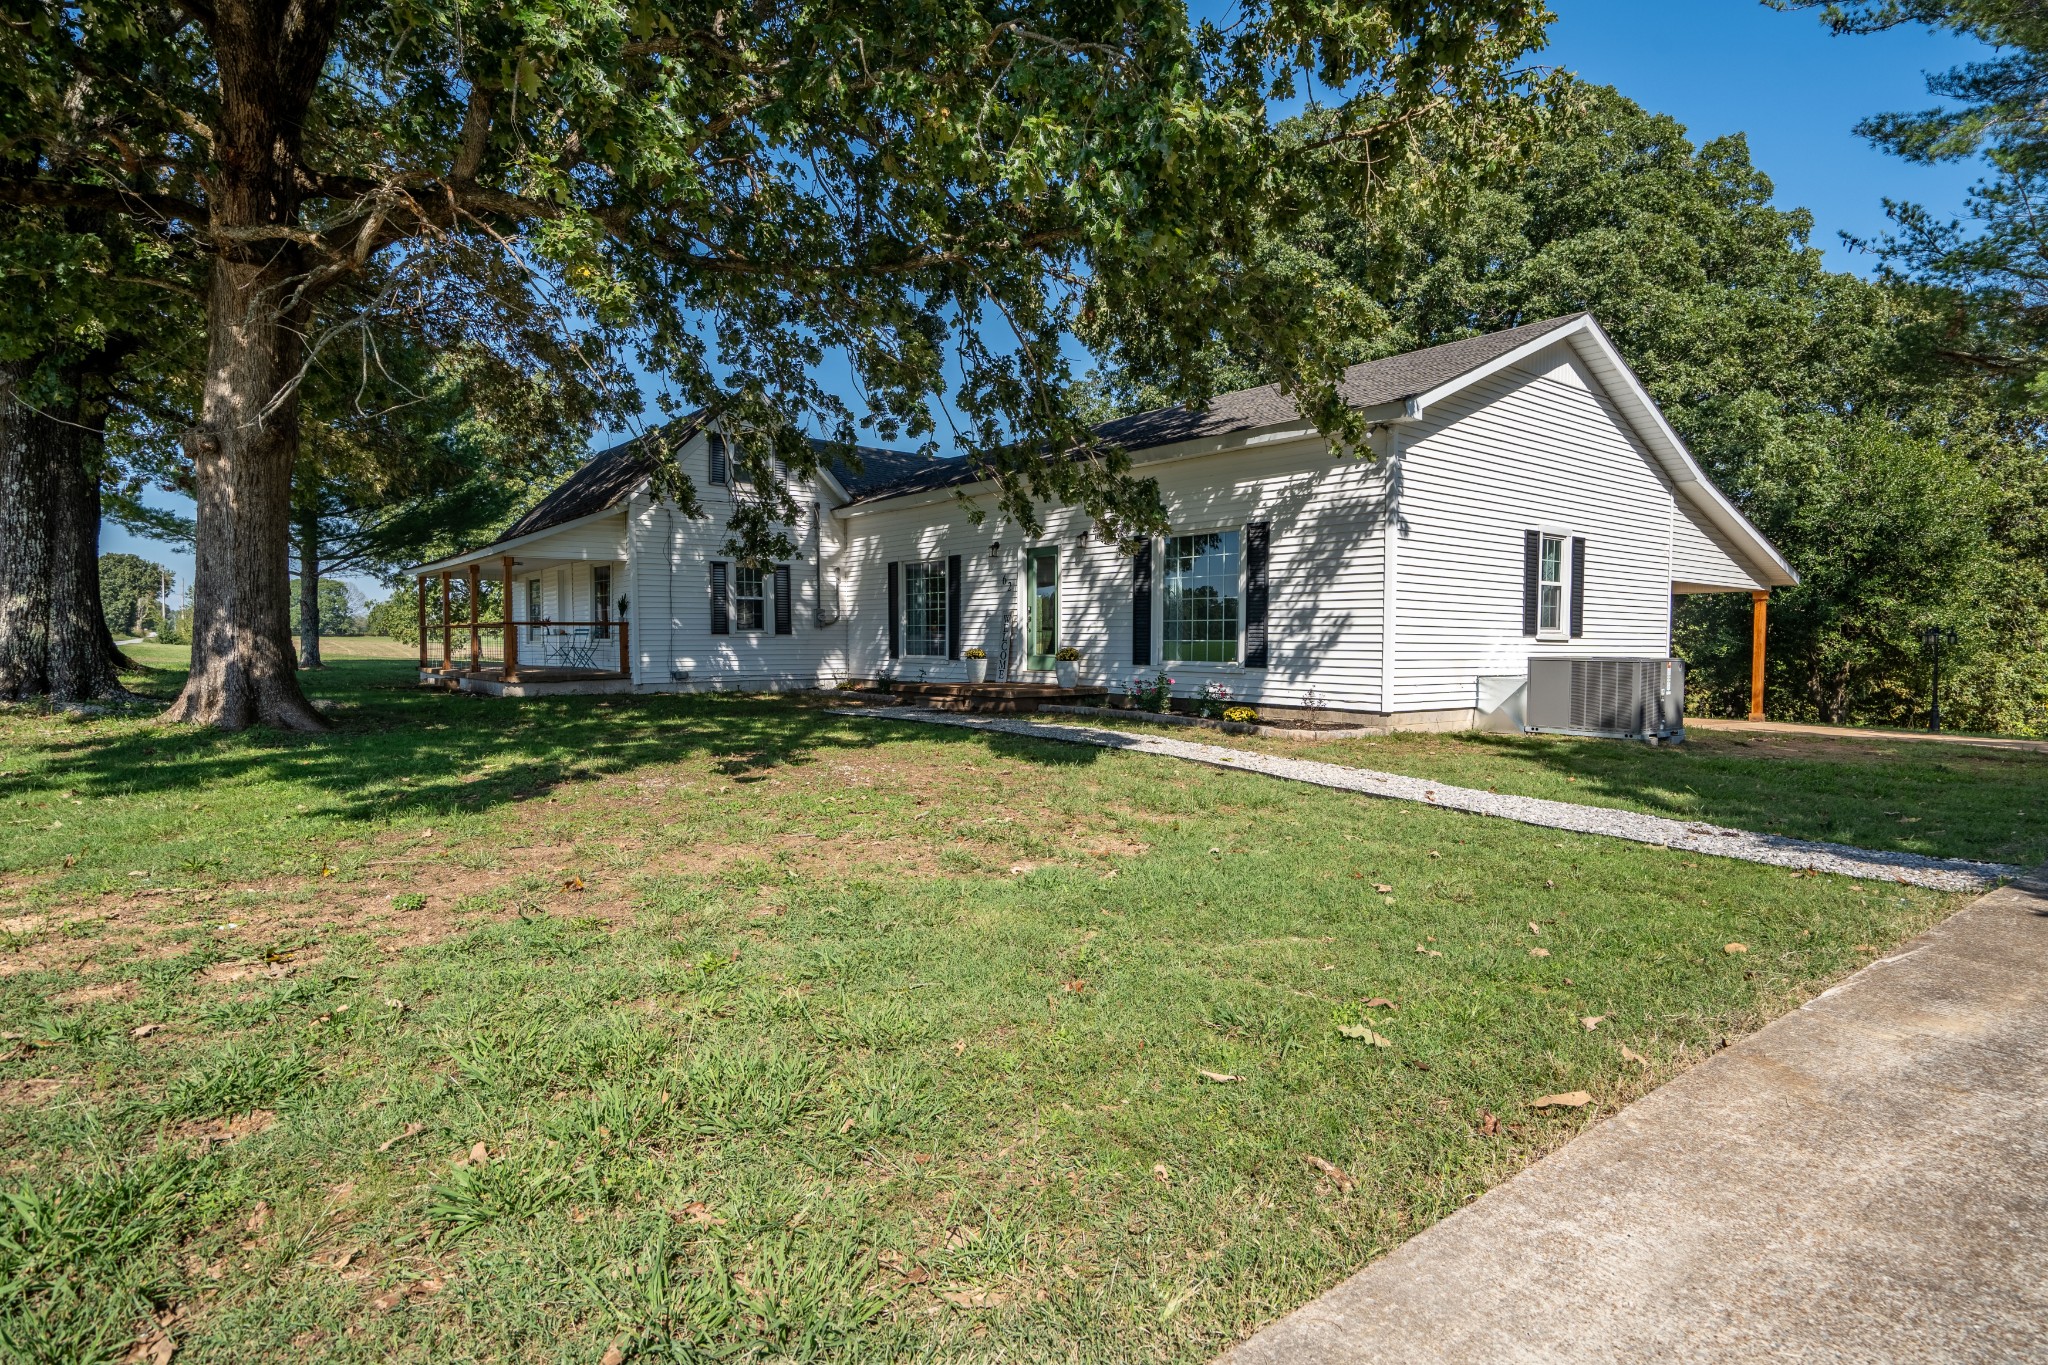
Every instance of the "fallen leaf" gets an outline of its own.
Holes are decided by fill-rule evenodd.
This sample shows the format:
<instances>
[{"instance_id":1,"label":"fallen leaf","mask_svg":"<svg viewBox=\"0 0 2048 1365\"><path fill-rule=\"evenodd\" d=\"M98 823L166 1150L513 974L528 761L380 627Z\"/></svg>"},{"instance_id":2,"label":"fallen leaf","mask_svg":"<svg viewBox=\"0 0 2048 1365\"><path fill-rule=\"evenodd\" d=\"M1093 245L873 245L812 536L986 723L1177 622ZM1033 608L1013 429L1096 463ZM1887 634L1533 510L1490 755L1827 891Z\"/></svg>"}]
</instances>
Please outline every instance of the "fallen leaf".
<instances>
[{"instance_id":1,"label":"fallen leaf","mask_svg":"<svg viewBox=\"0 0 2048 1365\"><path fill-rule=\"evenodd\" d=\"M377 1150L381 1152L387 1152L399 1142L417 1135L424 1130L424 1123L410 1122L400 1133L380 1144Z\"/></svg>"},{"instance_id":2,"label":"fallen leaf","mask_svg":"<svg viewBox=\"0 0 2048 1365\"><path fill-rule=\"evenodd\" d=\"M1075 979L1064 983L1062 989L1068 993L1079 995L1085 993L1088 983L1083 979Z\"/></svg>"},{"instance_id":3,"label":"fallen leaf","mask_svg":"<svg viewBox=\"0 0 2048 1365\"><path fill-rule=\"evenodd\" d=\"M1649 1069L1651 1064L1647 1058L1623 1044L1620 1048L1621 1055L1626 1060L1636 1062L1644 1068Z\"/></svg>"},{"instance_id":4,"label":"fallen leaf","mask_svg":"<svg viewBox=\"0 0 2048 1365\"><path fill-rule=\"evenodd\" d=\"M1531 1102L1530 1107L1537 1109L1556 1107L1580 1108L1591 1102L1590 1092L1581 1090L1545 1096Z\"/></svg>"},{"instance_id":5,"label":"fallen leaf","mask_svg":"<svg viewBox=\"0 0 2048 1365\"><path fill-rule=\"evenodd\" d=\"M1554 880L1546 879L1544 884L1547 889L1555 889L1556 884Z\"/></svg>"},{"instance_id":6,"label":"fallen leaf","mask_svg":"<svg viewBox=\"0 0 2048 1365\"><path fill-rule=\"evenodd\" d=\"M1214 1084L1225 1084L1245 1081L1245 1076L1198 1069L1196 1074L1201 1078Z\"/></svg>"},{"instance_id":7,"label":"fallen leaf","mask_svg":"<svg viewBox=\"0 0 2048 1365\"><path fill-rule=\"evenodd\" d=\"M1529 921L1528 927L1532 935L1540 935L1541 931L1539 924L1534 921Z\"/></svg>"},{"instance_id":8,"label":"fallen leaf","mask_svg":"<svg viewBox=\"0 0 2048 1365\"><path fill-rule=\"evenodd\" d=\"M1331 1179L1341 1192L1349 1192L1354 1186L1354 1181L1342 1169L1325 1159L1312 1154L1306 1154L1305 1159L1307 1163Z\"/></svg>"},{"instance_id":9,"label":"fallen leaf","mask_svg":"<svg viewBox=\"0 0 2048 1365\"><path fill-rule=\"evenodd\" d=\"M609 1345L600 1360L599 1365L622 1365L626 1357L622 1348L616 1343Z\"/></svg>"},{"instance_id":10,"label":"fallen leaf","mask_svg":"<svg viewBox=\"0 0 2048 1365\"><path fill-rule=\"evenodd\" d=\"M1482 1120L1481 1130L1483 1136L1497 1136L1499 1129L1499 1121L1496 1115L1487 1111L1482 1111Z\"/></svg>"},{"instance_id":11,"label":"fallen leaf","mask_svg":"<svg viewBox=\"0 0 2048 1365\"><path fill-rule=\"evenodd\" d=\"M384 1001L385 1005L390 1008L401 1011L407 1007L402 999L387 997Z\"/></svg>"},{"instance_id":12,"label":"fallen leaf","mask_svg":"<svg viewBox=\"0 0 2048 1365\"><path fill-rule=\"evenodd\" d=\"M373 1298L370 1302L370 1306L374 1311L390 1312L405 1300L406 1294L402 1287L394 1287Z\"/></svg>"},{"instance_id":13,"label":"fallen leaf","mask_svg":"<svg viewBox=\"0 0 2048 1365\"><path fill-rule=\"evenodd\" d=\"M1394 889L1391 885L1377 882L1374 886L1374 890L1378 893L1385 895L1392 894Z\"/></svg>"},{"instance_id":14,"label":"fallen leaf","mask_svg":"<svg viewBox=\"0 0 2048 1365\"><path fill-rule=\"evenodd\" d=\"M570 877L563 882L563 891L579 892L585 890L585 882L579 877Z\"/></svg>"},{"instance_id":15,"label":"fallen leaf","mask_svg":"<svg viewBox=\"0 0 2048 1365\"><path fill-rule=\"evenodd\" d=\"M1153 1178L1163 1184L1170 1183L1171 1174L1167 1166L1163 1163L1155 1163L1152 1172Z\"/></svg>"},{"instance_id":16,"label":"fallen leaf","mask_svg":"<svg viewBox=\"0 0 2048 1365\"><path fill-rule=\"evenodd\" d=\"M259 1232L269 1223L271 1211L267 1201L259 1200L245 1223L246 1230L253 1233Z\"/></svg>"},{"instance_id":17,"label":"fallen leaf","mask_svg":"<svg viewBox=\"0 0 2048 1365\"><path fill-rule=\"evenodd\" d=\"M1339 1026L1337 1031L1344 1037L1366 1041L1376 1047L1387 1048L1394 1046L1390 1040L1361 1024L1346 1024Z\"/></svg>"},{"instance_id":18,"label":"fallen leaf","mask_svg":"<svg viewBox=\"0 0 2048 1365\"><path fill-rule=\"evenodd\" d=\"M1391 999L1384 997L1374 997L1364 1002L1363 1008L1398 1008Z\"/></svg>"},{"instance_id":19,"label":"fallen leaf","mask_svg":"<svg viewBox=\"0 0 2048 1365\"><path fill-rule=\"evenodd\" d=\"M457 1160L457 1165L488 1164L488 1150L485 1142L477 1141L471 1148L466 1158Z\"/></svg>"},{"instance_id":20,"label":"fallen leaf","mask_svg":"<svg viewBox=\"0 0 2048 1365\"><path fill-rule=\"evenodd\" d=\"M686 1217L697 1224L706 1226L723 1224L725 1220L701 1201L690 1201L679 1210L679 1216Z\"/></svg>"},{"instance_id":21,"label":"fallen leaf","mask_svg":"<svg viewBox=\"0 0 2048 1365\"><path fill-rule=\"evenodd\" d=\"M1874 945L1864 944L1854 945L1854 950L1860 953L1873 954L1879 951Z\"/></svg>"},{"instance_id":22,"label":"fallen leaf","mask_svg":"<svg viewBox=\"0 0 2048 1365\"><path fill-rule=\"evenodd\" d=\"M1541 947L1529 948L1529 955L1533 957L1542 958L1548 958L1551 954L1549 950Z\"/></svg>"},{"instance_id":23,"label":"fallen leaf","mask_svg":"<svg viewBox=\"0 0 2048 1365\"><path fill-rule=\"evenodd\" d=\"M995 1291L971 1286L961 1289L941 1292L940 1297L958 1306L973 1308L998 1307L1007 1302L1007 1296Z\"/></svg>"},{"instance_id":24,"label":"fallen leaf","mask_svg":"<svg viewBox=\"0 0 2048 1365\"><path fill-rule=\"evenodd\" d=\"M968 1046L967 1041L963 1038L955 1041L952 1046L957 1055L963 1055Z\"/></svg>"},{"instance_id":25,"label":"fallen leaf","mask_svg":"<svg viewBox=\"0 0 2048 1365\"><path fill-rule=\"evenodd\" d=\"M1426 955L1433 957L1439 957L1443 956L1442 951L1426 948L1423 944L1417 943L1415 953Z\"/></svg>"},{"instance_id":26,"label":"fallen leaf","mask_svg":"<svg viewBox=\"0 0 2048 1365\"><path fill-rule=\"evenodd\" d=\"M1748 949L1747 945L1737 942L1731 942L1724 945L1724 953L1731 954L1747 953Z\"/></svg>"},{"instance_id":27,"label":"fallen leaf","mask_svg":"<svg viewBox=\"0 0 2048 1365\"><path fill-rule=\"evenodd\" d=\"M131 1038L138 1039L145 1038L166 1026L161 1023L146 1023L136 1027L130 1031Z\"/></svg>"},{"instance_id":28,"label":"fallen leaf","mask_svg":"<svg viewBox=\"0 0 2048 1365\"><path fill-rule=\"evenodd\" d=\"M1443 855L1438 850L1429 850L1426 855L1430 858L1436 858L1440 859Z\"/></svg>"},{"instance_id":29,"label":"fallen leaf","mask_svg":"<svg viewBox=\"0 0 2048 1365\"><path fill-rule=\"evenodd\" d=\"M359 1252L353 1249L343 1251L334 1257L329 1264L332 1269L336 1271L344 1270L354 1259Z\"/></svg>"},{"instance_id":30,"label":"fallen leaf","mask_svg":"<svg viewBox=\"0 0 2048 1365\"><path fill-rule=\"evenodd\" d=\"M1586 1031L1595 1031L1607 1016L1584 1016L1579 1020Z\"/></svg>"},{"instance_id":31,"label":"fallen leaf","mask_svg":"<svg viewBox=\"0 0 2048 1365\"><path fill-rule=\"evenodd\" d=\"M153 1331L134 1345L123 1359L129 1365L168 1365L178 1347L168 1332L159 1329Z\"/></svg>"}]
</instances>

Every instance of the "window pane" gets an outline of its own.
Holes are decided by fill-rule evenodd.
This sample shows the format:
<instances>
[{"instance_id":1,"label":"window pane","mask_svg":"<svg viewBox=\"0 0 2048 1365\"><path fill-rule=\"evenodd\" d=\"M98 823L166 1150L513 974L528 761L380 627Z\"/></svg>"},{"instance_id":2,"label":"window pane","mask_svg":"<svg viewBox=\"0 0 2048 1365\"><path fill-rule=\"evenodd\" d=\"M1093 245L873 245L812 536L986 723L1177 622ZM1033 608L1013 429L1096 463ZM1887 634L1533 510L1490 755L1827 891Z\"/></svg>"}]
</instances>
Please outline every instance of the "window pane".
<instances>
[{"instance_id":1,"label":"window pane","mask_svg":"<svg viewBox=\"0 0 2048 1365\"><path fill-rule=\"evenodd\" d=\"M912 655L943 656L946 652L946 582L943 562L937 561L904 564L904 651Z\"/></svg>"},{"instance_id":2,"label":"window pane","mask_svg":"<svg viewBox=\"0 0 2048 1365\"><path fill-rule=\"evenodd\" d=\"M1564 541L1562 537L1545 536L1542 540L1541 551L1539 605L1539 631L1553 631L1562 629L1562 616Z\"/></svg>"},{"instance_id":3,"label":"window pane","mask_svg":"<svg viewBox=\"0 0 2048 1365\"><path fill-rule=\"evenodd\" d=\"M764 625L763 574L759 567L737 566L734 571L734 627L739 630L762 630Z\"/></svg>"},{"instance_id":4,"label":"window pane","mask_svg":"<svg viewBox=\"0 0 2048 1365\"><path fill-rule=\"evenodd\" d=\"M1171 537L1165 543L1163 586L1164 621L1163 626L1164 659L1175 662L1236 662L1238 655L1238 534L1233 531Z\"/></svg>"}]
</instances>

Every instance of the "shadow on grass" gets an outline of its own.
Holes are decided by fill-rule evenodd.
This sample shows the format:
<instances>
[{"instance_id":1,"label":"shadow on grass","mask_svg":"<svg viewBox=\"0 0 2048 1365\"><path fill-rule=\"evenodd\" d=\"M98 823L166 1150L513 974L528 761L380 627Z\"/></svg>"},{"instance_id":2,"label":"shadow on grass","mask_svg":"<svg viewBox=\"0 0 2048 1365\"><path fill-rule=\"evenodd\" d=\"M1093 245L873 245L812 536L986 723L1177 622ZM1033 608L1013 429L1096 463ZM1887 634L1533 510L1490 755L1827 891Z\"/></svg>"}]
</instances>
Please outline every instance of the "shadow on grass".
<instances>
[{"instance_id":1,"label":"shadow on grass","mask_svg":"<svg viewBox=\"0 0 2048 1365\"><path fill-rule=\"evenodd\" d=\"M298 734L261 730L238 733L108 718L66 732L47 748L55 762L20 781L22 793L74 790L85 796L167 796L251 781L288 780L322 789L339 802L330 813L341 819L382 819L400 805L417 814L474 813L545 797L564 787L624 779L643 768L697 758L738 784L760 782L779 770L812 764L821 753L871 749L896 740L989 746L1006 757L1060 768L1093 763L1099 752L1053 742L1013 739L876 718L755 695L717 694L488 699L419 689L409 663L373 659L332 661L320 673L301 675L308 696L333 702L326 734ZM174 696L183 673L154 669L130 680L153 696Z\"/></svg>"}]
</instances>

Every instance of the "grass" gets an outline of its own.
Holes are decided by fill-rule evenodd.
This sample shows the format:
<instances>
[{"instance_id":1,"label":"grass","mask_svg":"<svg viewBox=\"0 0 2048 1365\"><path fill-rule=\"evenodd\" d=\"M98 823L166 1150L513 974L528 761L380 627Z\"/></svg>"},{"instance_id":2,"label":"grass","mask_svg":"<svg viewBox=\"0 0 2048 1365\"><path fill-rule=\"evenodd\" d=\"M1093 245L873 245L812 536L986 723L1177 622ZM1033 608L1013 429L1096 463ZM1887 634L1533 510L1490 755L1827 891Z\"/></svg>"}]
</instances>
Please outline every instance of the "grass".
<instances>
[{"instance_id":1,"label":"grass","mask_svg":"<svg viewBox=\"0 0 2048 1365\"><path fill-rule=\"evenodd\" d=\"M1525 796L1616 807L1668 817L1870 848L2034 866L2048 860L2048 754L1930 742L1691 730L1681 746L1657 746L1561 736L1408 733L1336 739L1305 739L1283 734L1246 736L1148 723L1135 717L1089 718L1082 723L1332 762Z\"/></svg>"},{"instance_id":2,"label":"grass","mask_svg":"<svg viewBox=\"0 0 2048 1365\"><path fill-rule=\"evenodd\" d=\"M403 663L334 652L310 690L331 699L336 731L319 737L189 732L142 718L0 710L0 1047L0 1356L65 1362L115 1359L167 1319L181 1359L596 1361L614 1343L630 1359L1201 1361L1448 1213L1597 1119L1951 911L1955 898L1572 836L1113 752L865 719L766 699L647 697L490 702L413 692ZM177 682L169 647L135 646L159 671L135 683L164 693ZM1584 1088L1584 1109L1532 1108L1537 1097ZM1391 1047L1338 1033L1364 1022Z\"/></svg>"}]
</instances>

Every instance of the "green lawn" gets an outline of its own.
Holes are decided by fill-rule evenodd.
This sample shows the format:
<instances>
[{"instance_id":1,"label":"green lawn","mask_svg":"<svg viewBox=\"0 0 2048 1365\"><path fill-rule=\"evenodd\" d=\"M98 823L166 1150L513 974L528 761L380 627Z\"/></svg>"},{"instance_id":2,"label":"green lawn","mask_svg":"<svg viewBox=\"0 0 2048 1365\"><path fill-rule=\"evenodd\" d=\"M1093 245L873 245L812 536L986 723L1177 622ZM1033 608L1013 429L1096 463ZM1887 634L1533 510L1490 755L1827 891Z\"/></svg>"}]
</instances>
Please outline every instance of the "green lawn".
<instances>
[{"instance_id":1,"label":"green lawn","mask_svg":"<svg viewBox=\"0 0 2048 1365\"><path fill-rule=\"evenodd\" d=\"M310 688L336 702L333 734L218 736L133 719L0 711L1 1031L0 1358L74 1362L120 1358L162 1313L183 1360L553 1361L734 1359L1200 1361L1324 1288L1634 1097L1953 910L1957 898L1595 840L1132 755L724 697L490 702L414 692L403 661L340 658ZM1537 1098L1581 1089L1586 1107L1534 1109ZM1390 1045L1339 1033L1363 1023Z\"/></svg>"},{"instance_id":2,"label":"green lawn","mask_svg":"<svg viewBox=\"0 0 2048 1365\"><path fill-rule=\"evenodd\" d=\"M1450 784L1577 803L1612 806L1663 816L1870 848L1986 860L2032 867L2048 860L2048 754L1926 742L1691 730L1682 745L1662 746L1560 736L1415 734L1312 740L1288 735L1241 736L1121 717L1067 720L1436 779Z\"/></svg>"}]
</instances>

